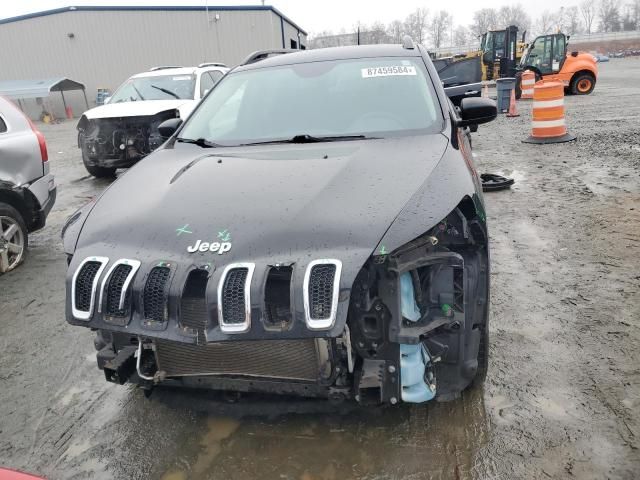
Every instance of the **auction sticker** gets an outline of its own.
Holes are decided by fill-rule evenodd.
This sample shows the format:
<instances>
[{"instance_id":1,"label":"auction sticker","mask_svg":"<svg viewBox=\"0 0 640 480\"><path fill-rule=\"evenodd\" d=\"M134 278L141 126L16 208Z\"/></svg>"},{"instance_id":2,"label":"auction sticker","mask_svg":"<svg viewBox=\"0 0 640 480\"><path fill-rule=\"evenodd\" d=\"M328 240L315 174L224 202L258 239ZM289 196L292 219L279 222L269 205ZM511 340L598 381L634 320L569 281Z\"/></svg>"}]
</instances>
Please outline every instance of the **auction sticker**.
<instances>
[{"instance_id":1,"label":"auction sticker","mask_svg":"<svg viewBox=\"0 0 640 480\"><path fill-rule=\"evenodd\" d=\"M417 75L415 66L387 66L385 67L375 67L365 68L361 69L362 77L363 78L383 77L388 76L404 76L408 75L413 76Z\"/></svg>"}]
</instances>

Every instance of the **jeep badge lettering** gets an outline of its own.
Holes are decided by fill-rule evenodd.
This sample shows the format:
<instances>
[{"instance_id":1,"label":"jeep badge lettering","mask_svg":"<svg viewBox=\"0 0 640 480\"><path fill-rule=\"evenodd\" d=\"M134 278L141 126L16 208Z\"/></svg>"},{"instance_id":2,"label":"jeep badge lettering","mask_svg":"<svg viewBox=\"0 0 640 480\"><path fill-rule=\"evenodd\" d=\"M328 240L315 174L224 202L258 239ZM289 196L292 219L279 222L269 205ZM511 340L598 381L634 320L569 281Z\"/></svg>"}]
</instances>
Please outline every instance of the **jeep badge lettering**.
<instances>
[{"instance_id":1,"label":"jeep badge lettering","mask_svg":"<svg viewBox=\"0 0 640 480\"><path fill-rule=\"evenodd\" d=\"M217 252L220 255L227 252L231 250L232 244L231 242L214 242L210 243L197 240L195 244L186 248L189 253L194 253L198 251L203 252L209 251L215 253Z\"/></svg>"}]
</instances>

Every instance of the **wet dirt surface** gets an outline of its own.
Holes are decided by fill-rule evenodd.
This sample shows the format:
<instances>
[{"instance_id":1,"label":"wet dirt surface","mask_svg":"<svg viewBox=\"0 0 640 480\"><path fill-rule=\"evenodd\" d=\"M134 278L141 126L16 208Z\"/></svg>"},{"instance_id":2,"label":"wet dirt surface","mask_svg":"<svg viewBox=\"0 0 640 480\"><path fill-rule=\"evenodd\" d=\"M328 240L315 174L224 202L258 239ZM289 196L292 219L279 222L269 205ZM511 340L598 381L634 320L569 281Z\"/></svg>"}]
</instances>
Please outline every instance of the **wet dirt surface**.
<instances>
[{"instance_id":1,"label":"wet dirt surface","mask_svg":"<svg viewBox=\"0 0 640 480\"><path fill-rule=\"evenodd\" d=\"M500 118L472 136L480 171L514 176L517 182L511 190L486 194L492 242L491 366L486 384L454 402L383 410L337 408L315 402L292 402L263 398L232 405L213 397L157 390L148 400L136 389L106 383L96 366L91 331L67 325L64 319L64 279L66 266L59 235L65 219L110 183L86 176L76 145L74 122L41 127L48 141L51 166L59 185L59 198L45 229L31 236L31 255L20 269L0 278L0 465L43 474L50 478L159 479L333 479L526 478L633 479L640 468L640 95L640 60L632 58L603 63L596 91L588 97L566 97L568 129L579 138L575 143L539 146L520 143L529 134L530 104L519 102L520 118Z\"/></svg>"}]
</instances>

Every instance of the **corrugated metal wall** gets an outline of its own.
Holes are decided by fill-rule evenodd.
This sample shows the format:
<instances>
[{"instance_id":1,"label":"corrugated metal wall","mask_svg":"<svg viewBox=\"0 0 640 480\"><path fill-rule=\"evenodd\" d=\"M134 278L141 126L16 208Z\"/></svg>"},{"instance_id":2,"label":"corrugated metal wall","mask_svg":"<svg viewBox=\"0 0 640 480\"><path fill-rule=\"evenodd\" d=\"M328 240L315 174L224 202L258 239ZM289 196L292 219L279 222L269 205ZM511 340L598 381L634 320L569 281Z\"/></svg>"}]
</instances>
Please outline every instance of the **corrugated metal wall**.
<instances>
[{"instance_id":1,"label":"corrugated metal wall","mask_svg":"<svg viewBox=\"0 0 640 480\"><path fill-rule=\"evenodd\" d=\"M232 67L243 60L246 55L256 50L282 47L281 17L271 10L245 11L217 11L210 9L208 13L204 11L120 11L116 10L96 11L72 11L0 24L0 80L46 78L63 76L86 84L90 106L94 105L97 88L108 88L112 91L128 77L157 65L176 65L193 66L206 61L221 61ZM85 108L81 92L70 92L64 95L78 117ZM297 40L297 29L284 20L286 48L291 39ZM53 113L61 117L64 113L59 93L52 93ZM34 101L27 101L29 113L39 113Z\"/></svg>"}]
</instances>

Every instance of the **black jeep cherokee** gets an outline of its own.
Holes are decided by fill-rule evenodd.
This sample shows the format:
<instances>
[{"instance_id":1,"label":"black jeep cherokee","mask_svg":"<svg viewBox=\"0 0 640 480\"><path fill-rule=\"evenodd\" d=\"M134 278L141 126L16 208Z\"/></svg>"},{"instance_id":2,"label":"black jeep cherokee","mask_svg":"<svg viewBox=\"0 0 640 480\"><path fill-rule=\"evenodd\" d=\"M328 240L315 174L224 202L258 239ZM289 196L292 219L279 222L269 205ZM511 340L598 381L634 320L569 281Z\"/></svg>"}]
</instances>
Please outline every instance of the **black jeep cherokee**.
<instances>
[{"instance_id":1,"label":"black jeep cherokee","mask_svg":"<svg viewBox=\"0 0 640 480\"><path fill-rule=\"evenodd\" d=\"M148 390L161 385L244 392L268 392L372 403L425 402L433 398L452 399L471 384L483 381L487 366L489 277L488 236L480 183L471 155L467 128L496 118L495 104L487 99L466 98L458 109L450 103L426 52L406 38L403 45L344 47L292 53L260 51L220 81L183 125L179 119L166 120L161 129L169 141L121 177L97 200L72 216L65 228L64 243L69 259L67 283L67 321L96 331L97 362L109 382L133 382Z\"/></svg>"}]
</instances>

